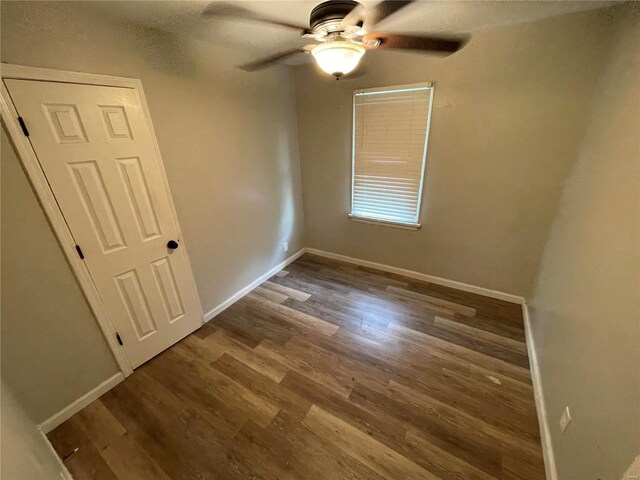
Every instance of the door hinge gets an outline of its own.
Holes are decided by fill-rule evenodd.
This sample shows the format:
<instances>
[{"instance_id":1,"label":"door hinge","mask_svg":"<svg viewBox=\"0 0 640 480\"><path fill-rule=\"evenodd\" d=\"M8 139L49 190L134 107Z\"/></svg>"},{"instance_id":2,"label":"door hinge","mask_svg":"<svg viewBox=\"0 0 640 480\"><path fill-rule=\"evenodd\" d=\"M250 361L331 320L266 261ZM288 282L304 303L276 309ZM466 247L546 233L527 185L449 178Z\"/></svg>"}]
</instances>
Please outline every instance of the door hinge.
<instances>
[{"instance_id":1,"label":"door hinge","mask_svg":"<svg viewBox=\"0 0 640 480\"><path fill-rule=\"evenodd\" d=\"M122 346L123 346L123 342L118 332L116 332L116 336L118 343Z\"/></svg>"},{"instance_id":2,"label":"door hinge","mask_svg":"<svg viewBox=\"0 0 640 480\"><path fill-rule=\"evenodd\" d=\"M18 118L18 121L21 127L23 132L26 137L29 137L29 132L25 123L22 117L20 115Z\"/></svg>"},{"instance_id":3,"label":"door hinge","mask_svg":"<svg viewBox=\"0 0 640 480\"><path fill-rule=\"evenodd\" d=\"M80 258L83 259L85 258L80 246L78 245L75 246L75 247Z\"/></svg>"}]
</instances>

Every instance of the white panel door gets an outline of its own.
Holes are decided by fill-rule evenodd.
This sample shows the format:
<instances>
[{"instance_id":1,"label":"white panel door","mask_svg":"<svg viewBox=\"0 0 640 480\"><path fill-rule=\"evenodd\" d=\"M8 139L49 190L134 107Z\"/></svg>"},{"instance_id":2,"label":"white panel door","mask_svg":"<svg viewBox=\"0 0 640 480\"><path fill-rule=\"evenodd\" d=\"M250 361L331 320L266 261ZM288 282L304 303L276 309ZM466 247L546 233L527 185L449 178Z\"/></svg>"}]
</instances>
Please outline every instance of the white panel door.
<instances>
[{"instance_id":1,"label":"white panel door","mask_svg":"<svg viewBox=\"0 0 640 480\"><path fill-rule=\"evenodd\" d=\"M181 248L160 161L151 134L151 126L147 120L137 90L129 88L8 79L6 84L16 108L28 127L31 143L73 236L80 247L85 261L112 323L122 338L124 349L134 369L199 327L202 321L200 308L191 277L186 252ZM167 247L171 240L179 244L175 249Z\"/></svg>"}]
</instances>

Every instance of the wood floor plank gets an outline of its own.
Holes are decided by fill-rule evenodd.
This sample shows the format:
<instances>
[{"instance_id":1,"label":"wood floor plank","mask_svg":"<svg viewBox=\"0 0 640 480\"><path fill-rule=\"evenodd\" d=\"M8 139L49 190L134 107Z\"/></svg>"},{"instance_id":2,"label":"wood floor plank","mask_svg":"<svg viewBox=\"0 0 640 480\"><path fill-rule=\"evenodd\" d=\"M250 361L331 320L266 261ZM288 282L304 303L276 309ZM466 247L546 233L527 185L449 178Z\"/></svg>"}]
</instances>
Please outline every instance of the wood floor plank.
<instances>
[{"instance_id":1,"label":"wood floor plank","mask_svg":"<svg viewBox=\"0 0 640 480\"><path fill-rule=\"evenodd\" d=\"M266 287L263 285L257 287L250 293L248 298L251 298L255 296L261 297L267 300L271 301L275 303L282 303L289 298L288 295L282 293Z\"/></svg>"},{"instance_id":2,"label":"wood floor plank","mask_svg":"<svg viewBox=\"0 0 640 480\"><path fill-rule=\"evenodd\" d=\"M438 477L391 449L344 421L332 415L314 404L303 421L303 422L312 432L329 442L335 445L388 480L404 479L427 480L438 480Z\"/></svg>"},{"instance_id":3,"label":"wood floor plank","mask_svg":"<svg viewBox=\"0 0 640 480\"><path fill-rule=\"evenodd\" d=\"M389 286L385 289L392 294L407 297L423 303L427 307L425 308L433 309L433 307L442 307L444 312L451 314L451 312L470 317L474 317L477 309L442 299L436 297L393 286Z\"/></svg>"},{"instance_id":4,"label":"wood floor plank","mask_svg":"<svg viewBox=\"0 0 640 480\"><path fill-rule=\"evenodd\" d=\"M226 332L236 340L244 344L250 348L257 346L266 337L260 329L251 328L251 324L247 327L248 320L243 303L237 302L215 317L215 326L219 328L224 328ZM288 335L283 343L287 341L289 337Z\"/></svg>"},{"instance_id":5,"label":"wood floor plank","mask_svg":"<svg viewBox=\"0 0 640 480\"><path fill-rule=\"evenodd\" d=\"M322 409L334 415L355 426L368 435L387 445L402 445L407 431L404 425L398 424L392 416L385 415L378 412L374 413L337 394L308 378L292 370L282 382L283 386L297 393Z\"/></svg>"},{"instance_id":6,"label":"wood floor plank","mask_svg":"<svg viewBox=\"0 0 640 480\"><path fill-rule=\"evenodd\" d=\"M250 300L255 300L263 309L267 310L272 320L276 318L296 327L301 327L301 329L295 328L292 333L305 334L306 332L326 335L332 335L339 327L331 323L304 313L300 312L285 305L273 304L265 304L265 300L256 297L252 297L250 293L247 297Z\"/></svg>"},{"instance_id":7,"label":"wood floor plank","mask_svg":"<svg viewBox=\"0 0 640 480\"><path fill-rule=\"evenodd\" d=\"M301 423L288 416L284 412L280 412L269 427L265 431L268 440L279 446L280 450L304 479L320 479L333 480L338 479L361 480L380 480L384 478L359 461L330 442L326 442Z\"/></svg>"},{"instance_id":8,"label":"wood floor plank","mask_svg":"<svg viewBox=\"0 0 640 480\"><path fill-rule=\"evenodd\" d=\"M346 355L352 355L377 368L389 371L400 377L409 378L415 377L419 380L428 380L428 376L440 375L445 368L464 374L471 375L471 371L484 382L489 381L487 377L491 377L512 383L516 381L498 372L496 368L489 370L478 367L475 371L468 358L452 355L451 349L443 348L438 344L412 334L410 329L406 330L366 328L362 329L341 329L332 338L337 342L333 345L324 347L340 349ZM530 384L522 383L522 389L532 388Z\"/></svg>"},{"instance_id":9,"label":"wood floor plank","mask_svg":"<svg viewBox=\"0 0 640 480\"><path fill-rule=\"evenodd\" d=\"M277 444L263 440L264 429L250 421L243 428L235 437L235 441L230 450L244 465L245 469L245 478L254 478L280 480L296 479L301 478L289 463L287 458L282 458L277 448Z\"/></svg>"},{"instance_id":10,"label":"wood floor plank","mask_svg":"<svg viewBox=\"0 0 640 480\"><path fill-rule=\"evenodd\" d=\"M239 410L235 404L228 405L222 400L210 394L207 389L210 380L202 376L187 362L178 354L171 349L146 364L141 368L153 378L167 387L171 392L200 413L211 424L215 426L224 433L224 437L231 436L237 432L247 421L247 416Z\"/></svg>"},{"instance_id":11,"label":"wood floor plank","mask_svg":"<svg viewBox=\"0 0 640 480\"><path fill-rule=\"evenodd\" d=\"M524 386L514 391L506 378L497 374L505 381L504 385L496 386L485 376L468 374L468 364L448 355L438 355L432 356L433 348L427 353L423 353L416 346L393 342L388 347L383 344L363 343L362 339L353 334L343 336L341 332L330 339L325 340L317 345L337 352L344 361L351 363L355 362L377 372L382 381L365 382L367 377L358 374L358 369L352 369L359 383L368 385L375 389L376 385L385 385L390 373L400 381L413 385L414 389L426 391L439 400L450 403L490 423L507 427L518 433L528 436L533 436L533 432L537 432L537 423L533 422L516 407L524 407L524 411L531 411L532 392ZM381 340L389 340L388 332L380 332ZM345 346L352 347L360 342L361 348L355 351ZM478 385L479 378L484 384ZM483 395L477 394L484 391Z\"/></svg>"},{"instance_id":12,"label":"wood floor plank","mask_svg":"<svg viewBox=\"0 0 640 480\"><path fill-rule=\"evenodd\" d=\"M318 342L310 341L300 337L294 337L284 346L284 350L295 356L304 360L313 365L317 365L332 372L336 377L345 379L353 386L356 382L366 385L386 385L390 379L391 375L352 357L338 354L334 350L322 348L322 345L327 345L331 340L318 346Z\"/></svg>"},{"instance_id":13,"label":"wood floor plank","mask_svg":"<svg viewBox=\"0 0 640 480\"><path fill-rule=\"evenodd\" d=\"M239 327L247 334L259 339L258 345L263 340L267 339L283 346L294 334L305 330L303 326L293 324L285 321L277 315L271 308L278 304L254 297L249 294L242 298L242 303L238 308L242 311L241 315L233 317L233 321L223 325L223 329L233 331L234 327ZM250 345L252 349L257 345Z\"/></svg>"},{"instance_id":14,"label":"wood floor plank","mask_svg":"<svg viewBox=\"0 0 640 480\"><path fill-rule=\"evenodd\" d=\"M507 451L503 457L502 470L502 479L507 480L518 480L543 479L546 477L541 451L534 455L531 455L523 452Z\"/></svg>"},{"instance_id":15,"label":"wood floor plank","mask_svg":"<svg viewBox=\"0 0 640 480\"><path fill-rule=\"evenodd\" d=\"M534 406L534 401L531 387L523 383L511 380L507 377L498 378L485 374L483 378L473 370L468 374L462 374L445 368L442 373L446 383L455 391L468 397L472 396L482 405L486 405L486 409L492 405L497 408L499 414L507 420L517 424L529 423L531 432L538 433L537 418Z\"/></svg>"},{"instance_id":16,"label":"wood floor plank","mask_svg":"<svg viewBox=\"0 0 640 480\"><path fill-rule=\"evenodd\" d=\"M52 444L76 479L133 480L152 478L186 480L306 479L329 480L433 479L452 480L543 480L544 468L520 307L503 301L316 256L304 255L216 316L197 331L135 370L131 376L49 434Z\"/></svg>"},{"instance_id":17,"label":"wood floor plank","mask_svg":"<svg viewBox=\"0 0 640 480\"><path fill-rule=\"evenodd\" d=\"M169 480L169 477L148 454L144 448L133 439L122 425L106 408L101 401L97 400L78 413L78 418L83 429L112 471L120 478L151 478L165 480Z\"/></svg>"},{"instance_id":18,"label":"wood floor plank","mask_svg":"<svg viewBox=\"0 0 640 480\"><path fill-rule=\"evenodd\" d=\"M490 475L500 478L502 455L500 445L487 439L484 435L478 432L466 429L457 423L457 416L441 417L438 411L419 405L414 405L396 398L388 391L375 391L365 387L356 387L352 392L349 399L357 405L379 416L388 416L393 418L408 431L416 431L431 443L446 451L463 461Z\"/></svg>"},{"instance_id":19,"label":"wood floor plank","mask_svg":"<svg viewBox=\"0 0 640 480\"><path fill-rule=\"evenodd\" d=\"M353 334L344 336L340 333L330 339L317 339L308 348L321 348L331 353L331 357L326 357L329 363L341 362L353 373L353 377L358 383L373 386L386 384L391 373L397 378L429 392L437 398L450 403L489 422L509 427L525 435L530 435L537 430L537 424L515 407L525 406L523 410L531 412L531 391L522 383L522 388L512 389L514 382L508 383L508 378L497 374L505 383L498 388L485 376L468 373L468 364L457 359L455 364L448 355L443 358L423 353L414 346L394 343L388 346L378 343L371 343ZM475 391L483 387L485 394L479 397ZM465 374L448 369L459 367ZM381 333L384 341L389 339L385 333ZM514 398L505 393L516 393ZM298 341L295 337L288 345ZM479 387L478 380L484 383ZM405 350L409 357L404 355Z\"/></svg>"},{"instance_id":20,"label":"wood floor plank","mask_svg":"<svg viewBox=\"0 0 640 480\"><path fill-rule=\"evenodd\" d=\"M314 278L302 272L298 271L293 274L283 277L279 277L275 276L270 279L271 282L298 290L308 294L312 296L323 297L330 295L334 290L329 286L316 282Z\"/></svg>"},{"instance_id":21,"label":"wood floor plank","mask_svg":"<svg viewBox=\"0 0 640 480\"><path fill-rule=\"evenodd\" d=\"M520 325L505 322L496 316L477 313L475 317L471 317L457 316L454 318L456 322L460 323L495 334L496 335L524 343L525 339L524 328Z\"/></svg>"},{"instance_id":22,"label":"wood floor plank","mask_svg":"<svg viewBox=\"0 0 640 480\"><path fill-rule=\"evenodd\" d=\"M196 335L189 336L182 340L175 348L176 352L180 353L186 358L192 361L196 359L200 360L201 362L208 363L216 360L226 352L223 348L218 348L218 345L214 341L224 335L221 330L219 330L209 335L203 339L199 339ZM205 340L210 337L213 338L209 340ZM245 349L250 350L246 346Z\"/></svg>"},{"instance_id":23,"label":"wood floor plank","mask_svg":"<svg viewBox=\"0 0 640 480\"><path fill-rule=\"evenodd\" d=\"M426 440L425 438L413 431L408 431L406 437L406 455L419 465L435 474L443 480L456 480L460 479L471 480L496 480L496 477L492 476L462 460L454 455Z\"/></svg>"},{"instance_id":24,"label":"wood floor plank","mask_svg":"<svg viewBox=\"0 0 640 480\"><path fill-rule=\"evenodd\" d=\"M348 327L354 325L361 327L365 325L386 326L389 322L393 320L395 314L383 309L368 301L363 301L367 308L363 308L359 301L356 301L347 294L332 292L324 296L313 295L309 300L303 302L299 302L289 298L284 304L293 308L342 327Z\"/></svg>"},{"instance_id":25,"label":"wood floor plank","mask_svg":"<svg viewBox=\"0 0 640 480\"><path fill-rule=\"evenodd\" d=\"M281 294L299 301L303 302L309 299L311 295L308 293L276 283L270 281L266 281L262 286L263 286L267 289L277 292Z\"/></svg>"},{"instance_id":26,"label":"wood floor plank","mask_svg":"<svg viewBox=\"0 0 640 480\"><path fill-rule=\"evenodd\" d=\"M264 354L259 350L248 348L243 344L234 340L222 330L206 338L203 343L209 344L214 351L229 355L265 376L278 383L285 376L289 369L284 365L275 360L271 357ZM211 358L211 362L215 362L219 357Z\"/></svg>"},{"instance_id":27,"label":"wood floor plank","mask_svg":"<svg viewBox=\"0 0 640 480\"><path fill-rule=\"evenodd\" d=\"M336 305L332 302L329 306L326 301L313 296L310 299L304 302L300 302L293 299L288 299L284 304L296 310L313 316L338 326L342 326L351 322L357 321L358 317L356 316L350 316L346 313L338 309Z\"/></svg>"},{"instance_id":28,"label":"wood floor plank","mask_svg":"<svg viewBox=\"0 0 640 480\"><path fill-rule=\"evenodd\" d=\"M530 377L528 371L516 368L512 373L513 378L501 373L502 362L475 352L447 342L424 333L390 325L390 328L341 328L332 338L344 345L350 345L349 352L363 358L367 362L385 368L390 368L397 374L403 374L398 370L406 366L418 370L447 369L476 378L483 382L490 381L490 377L508 385L512 390L523 391L532 399L532 390ZM459 355L455 355L456 350Z\"/></svg>"},{"instance_id":29,"label":"wood floor plank","mask_svg":"<svg viewBox=\"0 0 640 480\"><path fill-rule=\"evenodd\" d=\"M227 435L203 420L197 422L198 414L192 409L182 404L177 410L172 401L168 403L161 401L156 394L141 395L140 385L133 385L127 382L105 395L102 400L111 413L126 427L128 432L139 444L144 446L146 451L171 479L186 480L216 478L215 472L224 452L220 443ZM198 432L204 428L209 431L207 446L203 448L194 440L194 436L198 438L203 434L193 435L194 424L202 427L194 430ZM143 381L144 392L148 392L152 387L151 377L145 377ZM167 391L159 396L163 398L171 394Z\"/></svg>"},{"instance_id":30,"label":"wood floor plank","mask_svg":"<svg viewBox=\"0 0 640 480\"><path fill-rule=\"evenodd\" d=\"M482 317L496 320L501 324L507 328L511 327L521 331L524 337L522 313L521 305L487 297L435 284L416 281L412 281L407 289L446 300L466 305L476 309L476 317Z\"/></svg>"},{"instance_id":31,"label":"wood floor plank","mask_svg":"<svg viewBox=\"0 0 640 480\"><path fill-rule=\"evenodd\" d=\"M528 359L526 354L518 353L494 343L482 339L477 336L463 335L458 332L453 332L433 324L436 316L444 316L452 319L457 316L453 311L439 307L429 307L422 302L414 299L396 295L390 297L385 290L384 292L371 293L367 294L359 293L350 293L351 296L363 298L363 303L368 302L381 308L385 308L392 317L391 323L435 337L450 343L454 344L492 356L516 365L528 368ZM402 310L398 310L399 306L397 300L401 300Z\"/></svg>"},{"instance_id":32,"label":"wood floor plank","mask_svg":"<svg viewBox=\"0 0 640 480\"><path fill-rule=\"evenodd\" d=\"M372 325L375 326L387 326L393 323L414 330L429 334L436 333L445 340L455 343L462 341L468 345L473 345L472 342L433 326L433 321L437 315L452 318L456 317L454 312L440 307L428 308L421 302L405 298L391 295L385 291L375 292L361 292L351 291L347 297L352 304L360 305L360 309L375 312L386 317L387 322ZM350 328L348 324L343 326Z\"/></svg>"},{"instance_id":33,"label":"wood floor plank","mask_svg":"<svg viewBox=\"0 0 640 480\"><path fill-rule=\"evenodd\" d=\"M507 362L503 360L484 353L478 352L472 349L455 344L430 335L395 324L390 324L389 329L397 333L414 342L419 342L428 348L435 348L442 352L466 361L466 363L483 365L483 367L525 383L531 383L531 378L530 371L526 368Z\"/></svg>"},{"instance_id":34,"label":"wood floor plank","mask_svg":"<svg viewBox=\"0 0 640 480\"><path fill-rule=\"evenodd\" d=\"M526 342L516 340L489 332L482 329L442 317L436 316L434 320L434 325L444 328L455 333L456 332L472 337L479 338L483 340L506 348L523 355L527 354Z\"/></svg>"},{"instance_id":35,"label":"wood floor plank","mask_svg":"<svg viewBox=\"0 0 640 480\"><path fill-rule=\"evenodd\" d=\"M300 420L305 416L311 405L309 401L270 378L262 375L257 371L252 369L243 363L234 358L226 354L213 363L212 366L253 392L267 402L295 418Z\"/></svg>"},{"instance_id":36,"label":"wood floor plank","mask_svg":"<svg viewBox=\"0 0 640 480\"><path fill-rule=\"evenodd\" d=\"M98 450L88 437L80 425L80 421L78 417L74 416L52 431L48 436L55 449L74 479L79 480L91 479L94 480L116 480L119 478L100 454Z\"/></svg>"},{"instance_id":37,"label":"wood floor plank","mask_svg":"<svg viewBox=\"0 0 640 480\"><path fill-rule=\"evenodd\" d=\"M330 388L340 395L348 397L353 385L353 381L343 375L337 375L309 363L305 360L289 353L286 349L268 340L264 340L256 349L289 368L298 372L325 386L326 388Z\"/></svg>"},{"instance_id":38,"label":"wood floor plank","mask_svg":"<svg viewBox=\"0 0 640 480\"><path fill-rule=\"evenodd\" d=\"M216 329L213 323L214 322L208 322L204 324L203 324L193 335L198 338L203 339L205 338L216 331Z\"/></svg>"},{"instance_id":39,"label":"wood floor plank","mask_svg":"<svg viewBox=\"0 0 640 480\"><path fill-rule=\"evenodd\" d=\"M453 317L456 313L453 309L439 305L430 303L419 297L421 295L404 289L392 287L387 287L384 292L388 299L415 309L419 309L443 316ZM378 296L383 297L382 292Z\"/></svg>"},{"instance_id":40,"label":"wood floor plank","mask_svg":"<svg viewBox=\"0 0 640 480\"><path fill-rule=\"evenodd\" d=\"M493 426L482 420L450 406L423 393L391 380L388 387L388 394L404 403L428 412L432 416L442 419L461 431L474 432L479 437L483 437L488 444L497 442L514 447L519 451L527 452L537 455L539 443L535 441L513 434L498 427Z\"/></svg>"},{"instance_id":41,"label":"wood floor plank","mask_svg":"<svg viewBox=\"0 0 640 480\"><path fill-rule=\"evenodd\" d=\"M237 382L211 366L212 363L197 356L189 364L189 369L195 377L202 380L200 388L204 394L231 408L241 410L250 419L263 426L268 424L278 412L277 408ZM180 353L182 345L178 345L173 350Z\"/></svg>"}]
</instances>

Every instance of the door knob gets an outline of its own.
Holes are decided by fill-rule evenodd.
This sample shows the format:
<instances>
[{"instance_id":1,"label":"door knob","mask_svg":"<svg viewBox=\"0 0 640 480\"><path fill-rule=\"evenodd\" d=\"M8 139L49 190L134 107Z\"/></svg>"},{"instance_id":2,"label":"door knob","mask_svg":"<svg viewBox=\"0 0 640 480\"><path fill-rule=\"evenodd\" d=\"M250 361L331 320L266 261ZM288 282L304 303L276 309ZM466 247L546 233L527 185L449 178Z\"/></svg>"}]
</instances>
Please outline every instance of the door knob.
<instances>
[{"instance_id":1,"label":"door knob","mask_svg":"<svg viewBox=\"0 0 640 480\"><path fill-rule=\"evenodd\" d=\"M179 245L176 241L172 240L169 240L167 244L167 248L171 249L172 250L177 249Z\"/></svg>"}]
</instances>

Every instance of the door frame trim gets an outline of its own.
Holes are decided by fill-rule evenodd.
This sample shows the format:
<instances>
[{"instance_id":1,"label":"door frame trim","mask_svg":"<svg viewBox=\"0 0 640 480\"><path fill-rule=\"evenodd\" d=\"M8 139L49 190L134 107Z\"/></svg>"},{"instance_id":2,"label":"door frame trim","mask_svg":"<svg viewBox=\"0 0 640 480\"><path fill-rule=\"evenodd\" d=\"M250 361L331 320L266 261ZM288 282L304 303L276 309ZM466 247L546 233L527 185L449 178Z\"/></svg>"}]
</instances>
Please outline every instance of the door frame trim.
<instances>
[{"instance_id":1,"label":"door frame trim","mask_svg":"<svg viewBox=\"0 0 640 480\"><path fill-rule=\"evenodd\" d=\"M18 114L4 81L6 79L17 79L129 88L137 91L145 117L149 123L152 140L159 163L161 176L168 194L170 208L182 247L186 249L178 218L166 175L158 142L141 81L138 79L49 69L11 64L0 64L0 113L25 172L79 284L113 355L120 369L125 377L133 373L133 368L124 350L117 342L115 329L110 320L101 298L84 261L79 258L76 249L76 244L30 142L23 133L17 119ZM187 270L197 302L201 321L205 320L190 262L187 260Z\"/></svg>"}]
</instances>

